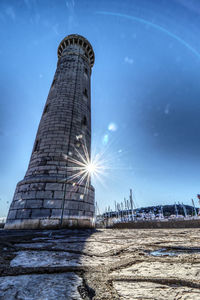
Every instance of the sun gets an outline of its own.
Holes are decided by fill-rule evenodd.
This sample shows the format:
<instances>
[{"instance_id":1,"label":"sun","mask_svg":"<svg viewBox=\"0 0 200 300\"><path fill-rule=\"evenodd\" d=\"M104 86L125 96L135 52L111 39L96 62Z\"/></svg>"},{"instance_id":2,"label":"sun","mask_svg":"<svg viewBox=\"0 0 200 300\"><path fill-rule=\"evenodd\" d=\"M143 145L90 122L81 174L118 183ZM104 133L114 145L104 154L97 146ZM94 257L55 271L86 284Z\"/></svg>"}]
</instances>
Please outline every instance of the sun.
<instances>
[{"instance_id":1,"label":"sun","mask_svg":"<svg viewBox=\"0 0 200 300\"><path fill-rule=\"evenodd\" d=\"M90 162L85 166L87 167L85 167L87 172L91 175L92 175L96 174L94 173L97 172L97 166L94 162Z\"/></svg>"},{"instance_id":2,"label":"sun","mask_svg":"<svg viewBox=\"0 0 200 300\"><path fill-rule=\"evenodd\" d=\"M79 144L79 149L75 148L76 152L76 158L69 156L66 155L66 158L71 165L67 166L67 169L72 172L72 175L68 177L67 181L72 183L74 186L79 185L85 185L85 191L90 186L91 178L101 181L101 176L104 172L106 168L104 162L104 160L102 159L100 154L95 155L93 158L90 158L90 155L87 148L86 143L81 134L78 138L80 145Z\"/></svg>"}]
</instances>

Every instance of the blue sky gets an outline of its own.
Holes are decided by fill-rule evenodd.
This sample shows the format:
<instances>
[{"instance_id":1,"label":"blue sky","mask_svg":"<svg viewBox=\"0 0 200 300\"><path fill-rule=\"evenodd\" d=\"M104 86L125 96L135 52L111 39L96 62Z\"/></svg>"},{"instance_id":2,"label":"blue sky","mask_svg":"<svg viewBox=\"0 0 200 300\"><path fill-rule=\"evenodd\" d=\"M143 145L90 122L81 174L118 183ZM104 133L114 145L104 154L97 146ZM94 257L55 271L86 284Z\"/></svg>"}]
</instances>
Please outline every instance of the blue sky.
<instances>
[{"instance_id":1,"label":"blue sky","mask_svg":"<svg viewBox=\"0 0 200 300\"><path fill-rule=\"evenodd\" d=\"M138 207L171 203L178 201L189 204L200 190L200 176L199 172L200 138L199 122L200 108L200 42L199 38L200 16L200 4L198 0L189 1L185 0L126 0L122 1L50 0L0 0L0 35L1 39L0 50L0 89L1 93L0 104L0 200L1 205L0 216L6 216L17 182L25 175L40 118L56 68L57 58L57 48L61 40L68 34L77 33L86 37L93 46L96 58L92 74L92 153L105 151L104 158L109 161L110 168L102 178L103 184L97 180L93 181L96 191L96 200L102 212L107 205L114 207L114 201L121 202L129 193L129 188L132 188Z\"/></svg>"}]
</instances>

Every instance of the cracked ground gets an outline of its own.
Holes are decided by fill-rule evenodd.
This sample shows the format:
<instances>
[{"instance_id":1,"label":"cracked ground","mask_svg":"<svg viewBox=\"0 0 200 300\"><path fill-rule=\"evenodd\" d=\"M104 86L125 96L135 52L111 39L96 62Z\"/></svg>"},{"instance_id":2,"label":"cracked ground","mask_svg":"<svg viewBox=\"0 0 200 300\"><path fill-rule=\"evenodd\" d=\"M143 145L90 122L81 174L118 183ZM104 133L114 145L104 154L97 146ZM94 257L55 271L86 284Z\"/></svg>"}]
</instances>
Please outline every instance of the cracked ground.
<instances>
[{"instance_id":1,"label":"cracked ground","mask_svg":"<svg viewBox=\"0 0 200 300\"><path fill-rule=\"evenodd\" d=\"M129 300L134 299L142 300L149 299L159 300L184 299L200 299L200 250L199 239L200 229L191 229L100 229L95 231L89 230L54 230L36 231L32 230L16 231L0 230L0 299L10 300L15 299L25 300L74 299L125 299Z\"/></svg>"}]
</instances>

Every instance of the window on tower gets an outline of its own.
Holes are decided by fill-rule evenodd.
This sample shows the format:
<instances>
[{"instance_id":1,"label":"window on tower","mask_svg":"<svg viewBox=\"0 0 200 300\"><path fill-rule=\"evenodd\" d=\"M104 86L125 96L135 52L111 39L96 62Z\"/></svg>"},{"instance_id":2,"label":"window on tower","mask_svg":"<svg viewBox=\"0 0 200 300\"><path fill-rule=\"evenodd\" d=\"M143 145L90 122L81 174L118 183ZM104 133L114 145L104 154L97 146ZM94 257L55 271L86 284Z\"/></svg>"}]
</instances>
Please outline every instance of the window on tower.
<instances>
[{"instance_id":1,"label":"window on tower","mask_svg":"<svg viewBox=\"0 0 200 300\"><path fill-rule=\"evenodd\" d=\"M36 140L36 142L34 148L34 152L38 151L39 149L39 140Z\"/></svg>"},{"instance_id":2,"label":"window on tower","mask_svg":"<svg viewBox=\"0 0 200 300\"><path fill-rule=\"evenodd\" d=\"M47 113L49 109L49 104L45 104L47 105L45 106L43 114Z\"/></svg>"},{"instance_id":3,"label":"window on tower","mask_svg":"<svg viewBox=\"0 0 200 300\"><path fill-rule=\"evenodd\" d=\"M55 83L55 78L52 83L51 87L53 87Z\"/></svg>"},{"instance_id":4,"label":"window on tower","mask_svg":"<svg viewBox=\"0 0 200 300\"><path fill-rule=\"evenodd\" d=\"M86 116L84 116L81 123L82 123L83 126L87 126L87 120Z\"/></svg>"},{"instance_id":5,"label":"window on tower","mask_svg":"<svg viewBox=\"0 0 200 300\"><path fill-rule=\"evenodd\" d=\"M83 92L83 95L88 98L88 93L86 87Z\"/></svg>"}]
</instances>

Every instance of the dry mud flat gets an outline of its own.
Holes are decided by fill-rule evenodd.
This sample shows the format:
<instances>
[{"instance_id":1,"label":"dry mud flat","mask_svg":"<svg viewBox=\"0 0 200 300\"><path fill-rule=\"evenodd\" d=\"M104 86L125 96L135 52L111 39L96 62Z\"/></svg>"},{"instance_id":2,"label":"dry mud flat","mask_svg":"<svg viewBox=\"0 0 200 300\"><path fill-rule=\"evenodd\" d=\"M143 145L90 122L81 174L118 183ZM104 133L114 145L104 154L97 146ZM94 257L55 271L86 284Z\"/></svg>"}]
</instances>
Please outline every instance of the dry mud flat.
<instances>
[{"instance_id":1,"label":"dry mud flat","mask_svg":"<svg viewBox=\"0 0 200 300\"><path fill-rule=\"evenodd\" d=\"M200 246L199 239L200 229L113 229L109 229L93 231L87 230L61 230L52 231L0 231L0 299L10 300L15 299L25 300L76 299L138 299L142 300L149 299L161 300L172 299L195 299L200 300Z\"/></svg>"}]
</instances>

